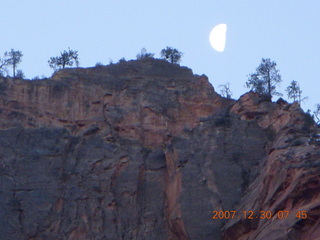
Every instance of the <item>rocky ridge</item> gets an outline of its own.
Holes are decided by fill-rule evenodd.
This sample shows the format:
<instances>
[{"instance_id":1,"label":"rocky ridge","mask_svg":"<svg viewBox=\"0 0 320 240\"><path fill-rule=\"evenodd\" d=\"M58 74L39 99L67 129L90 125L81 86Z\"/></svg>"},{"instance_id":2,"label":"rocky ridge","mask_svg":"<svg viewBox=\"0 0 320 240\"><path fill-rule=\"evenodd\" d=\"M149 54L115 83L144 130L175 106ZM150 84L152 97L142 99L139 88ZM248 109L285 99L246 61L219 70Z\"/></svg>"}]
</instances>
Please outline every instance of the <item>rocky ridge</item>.
<instances>
[{"instance_id":1,"label":"rocky ridge","mask_svg":"<svg viewBox=\"0 0 320 240\"><path fill-rule=\"evenodd\" d=\"M223 98L214 91L206 76L194 75L190 69L156 59L141 59L102 67L59 70L51 79L29 81L6 78L0 79L0 239L159 239L201 240L206 239L316 239L319 235L319 171L320 167L318 129L296 103L289 104L282 100L273 103L251 92L244 95L237 101ZM211 219L214 211L271 211L275 213L282 211L307 211L307 219L299 219L294 214L285 219L278 219L275 214L272 219Z\"/></svg>"}]
</instances>

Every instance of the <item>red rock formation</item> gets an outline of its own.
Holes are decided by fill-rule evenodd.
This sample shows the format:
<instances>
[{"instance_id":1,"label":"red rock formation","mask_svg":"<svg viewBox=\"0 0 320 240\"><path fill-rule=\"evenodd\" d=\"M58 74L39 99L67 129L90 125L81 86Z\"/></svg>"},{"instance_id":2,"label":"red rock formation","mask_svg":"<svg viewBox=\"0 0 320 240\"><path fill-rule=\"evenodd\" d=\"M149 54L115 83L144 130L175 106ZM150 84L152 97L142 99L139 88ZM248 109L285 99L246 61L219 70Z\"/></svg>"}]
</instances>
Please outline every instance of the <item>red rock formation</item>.
<instances>
[{"instance_id":1,"label":"red rock formation","mask_svg":"<svg viewBox=\"0 0 320 240\"><path fill-rule=\"evenodd\" d=\"M82 69L65 69L58 72L50 79L30 81L5 78L0 81L0 239L140 239L166 240L243 239L317 239L319 232L319 149L317 129L296 104L291 105L283 101L272 103L253 93L244 94L238 101L225 99L218 95L208 81L207 77L194 75L190 69L156 59L144 59L101 67ZM268 219L211 219L214 211L270 211L274 214L280 211L306 211L307 219L299 219L294 215L282 220L276 218Z\"/></svg>"},{"instance_id":2,"label":"red rock formation","mask_svg":"<svg viewBox=\"0 0 320 240\"><path fill-rule=\"evenodd\" d=\"M319 239L320 235L320 220L319 216L320 206L320 179L319 175L320 139L313 122L300 108L297 103L291 105L281 101L277 104L263 102L259 102L259 98L256 94L250 93L241 97L239 101L234 105L231 111L239 115L243 119L256 121L263 128L273 132L275 138L270 144L268 148L268 154L264 160L260 175L251 183L240 203L237 209L238 212L249 211L254 211L253 219L236 218L229 221L224 227L223 239ZM270 215L265 218L261 215L268 211Z\"/></svg>"}]
</instances>

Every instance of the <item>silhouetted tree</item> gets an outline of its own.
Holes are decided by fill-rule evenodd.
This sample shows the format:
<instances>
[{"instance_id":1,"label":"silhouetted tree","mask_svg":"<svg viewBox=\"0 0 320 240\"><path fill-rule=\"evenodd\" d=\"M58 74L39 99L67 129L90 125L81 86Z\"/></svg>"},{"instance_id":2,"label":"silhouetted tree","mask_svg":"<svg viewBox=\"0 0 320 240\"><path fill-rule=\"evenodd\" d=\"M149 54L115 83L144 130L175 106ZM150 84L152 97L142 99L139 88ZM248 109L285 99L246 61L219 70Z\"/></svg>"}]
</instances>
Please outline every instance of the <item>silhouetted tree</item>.
<instances>
[{"instance_id":1,"label":"silhouetted tree","mask_svg":"<svg viewBox=\"0 0 320 240\"><path fill-rule=\"evenodd\" d=\"M73 66L74 62L77 67L79 66L78 55L78 51L71 50L69 47L67 52L65 49L63 52L60 52L60 56L55 57L51 57L49 61L48 62L50 67L54 69L55 70L63 68L61 69L63 69L67 66Z\"/></svg>"},{"instance_id":2,"label":"silhouetted tree","mask_svg":"<svg viewBox=\"0 0 320 240\"><path fill-rule=\"evenodd\" d=\"M281 76L276 68L277 65L276 62L272 61L268 58L262 58L261 64L260 64L256 70L256 73L250 74L249 77L248 81L246 82L246 86L256 92L260 94L265 95L271 98L273 96L271 95L276 95L280 96L283 94L276 92L276 85L282 81Z\"/></svg>"},{"instance_id":3,"label":"silhouetted tree","mask_svg":"<svg viewBox=\"0 0 320 240\"><path fill-rule=\"evenodd\" d=\"M0 75L4 76L4 73L8 74L8 70L7 67L11 65L12 65L13 69L13 77L17 76L16 75L16 69L17 65L21 62L22 55L21 51L15 51L12 48L10 52L6 52L4 53L4 57L0 58Z\"/></svg>"},{"instance_id":4,"label":"silhouetted tree","mask_svg":"<svg viewBox=\"0 0 320 240\"><path fill-rule=\"evenodd\" d=\"M154 56L154 54L152 53L148 53L146 49L147 48L142 48L140 54L139 52L136 56L139 61L139 59L148 58L153 58Z\"/></svg>"},{"instance_id":5,"label":"silhouetted tree","mask_svg":"<svg viewBox=\"0 0 320 240\"><path fill-rule=\"evenodd\" d=\"M21 51L16 51L13 49L12 48L10 52L5 52L6 62L7 60L7 65L12 65L13 71L13 77L16 77L16 68L18 64L23 60L21 59L23 55Z\"/></svg>"},{"instance_id":6,"label":"silhouetted tree","mask_svg":"<svg viewBox=\"0 0 320 240\"><path fill-rule=\"evenodd\" d=\"M299 104L302 104L300 103L308 98L306 97L302 98L302 90L301 90L298 82L294 80L293 80L290 85L286 88L287 94L289 99L293 99L293 101L298 101Z\"/></svg>"},{"instance_id":7,"label":"silhouetted tree","mask_svg":"<svg viewBox=\"0 0 320 240\"><path fill-rule=\"evenodd\" d=\"M230 89L230 84L228 83L226 84L220 85L219 88L222 88L221 91L220 90L222 96L227 98L230 99L233 94L232 93Z\"/></svg>"},{"instance_id":8,"label":"silhouetted tree","mask_svg":"<svg viewBox=\"0 0 320 240\"><path fill-rule=\"evenodd\" d=\"M172 63L176 64L180 63L183 53L174 48L170 47L167 46L164 50L163 48L160 53L161 57L162 57Z\"/></svg>"}]
</instances>

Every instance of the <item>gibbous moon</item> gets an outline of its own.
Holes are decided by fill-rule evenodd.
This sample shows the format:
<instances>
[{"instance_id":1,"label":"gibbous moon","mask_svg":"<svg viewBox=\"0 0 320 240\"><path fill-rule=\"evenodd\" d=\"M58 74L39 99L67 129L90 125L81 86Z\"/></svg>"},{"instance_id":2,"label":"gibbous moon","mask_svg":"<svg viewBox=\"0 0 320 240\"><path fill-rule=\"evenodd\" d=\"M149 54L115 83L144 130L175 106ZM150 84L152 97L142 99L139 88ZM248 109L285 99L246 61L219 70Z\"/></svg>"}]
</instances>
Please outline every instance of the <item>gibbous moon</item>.
<instances>
[{"instance_id":1,"label":"gibbous moon","mask_svg":"<svg viewBox=\"0 0 320 240\"><path fill-rule=\"evenodd\" d=\"M209 36L211 46L217 51L219 52L223 52L225 48L226 40L227 25L225 24L220 24L216 26L211 30L210 37Z\"/></svg>"}]
</instances>

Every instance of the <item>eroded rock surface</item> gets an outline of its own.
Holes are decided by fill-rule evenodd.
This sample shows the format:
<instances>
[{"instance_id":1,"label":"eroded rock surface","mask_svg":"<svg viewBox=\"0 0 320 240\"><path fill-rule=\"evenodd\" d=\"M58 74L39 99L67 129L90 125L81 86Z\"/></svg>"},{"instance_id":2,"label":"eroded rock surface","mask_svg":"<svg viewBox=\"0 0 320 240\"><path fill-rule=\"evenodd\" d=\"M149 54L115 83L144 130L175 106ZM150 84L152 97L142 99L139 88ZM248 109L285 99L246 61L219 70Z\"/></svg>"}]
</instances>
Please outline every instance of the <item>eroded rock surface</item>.
<instances>
[{"instance_id":1,"label":"eroded rock surface","mask_svg":"<svg viewBox=\"0 0 320 240\"><path fill-rule=\"evenodd\" d=\"M264 129L268 129L274 133L273 140L268 148L268 153L263 162L263 166L259 175L250 185L237 208L237 212L251 211L255 213L254 219L232 219L224 226L223 239L238 239L242 240L261 239L320 239L320 179L319 175L320 165L320 140L319 129L315 128L310 116L302 112L297 103L288 104L281 100L276 104L259 102L257 95L251 93L244 96L232 107L231 111L241 116L241 118L257 122ZM272 214L268 218L260 215L268 211Z\"/></svg>"},{"instance_id":2,"label":"eroded rock surface","mask_svg":"<svg viewBox=\"0 0 320 240\"><path fill-rule=\"evenodd\" d=\"M319 234L319 149L317 129L296 104L291 105L283 101L271 103L253 93L244 94L238 101L225 99L218 95L205 76L194 75L190 69L155 59L142 59L108 66L84 69L67 69L59 71L50 79L33 81L6 79L0 79L0 239L71 239L111 239L195 240L224 239L316 239ZM299 210L308 212L308 219L295 218L263 220L259 219L212 219L214 210L260 211Z\"/></svg>"}]
</instances>

